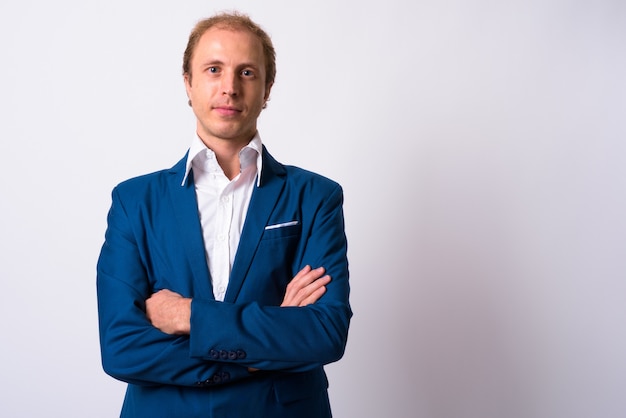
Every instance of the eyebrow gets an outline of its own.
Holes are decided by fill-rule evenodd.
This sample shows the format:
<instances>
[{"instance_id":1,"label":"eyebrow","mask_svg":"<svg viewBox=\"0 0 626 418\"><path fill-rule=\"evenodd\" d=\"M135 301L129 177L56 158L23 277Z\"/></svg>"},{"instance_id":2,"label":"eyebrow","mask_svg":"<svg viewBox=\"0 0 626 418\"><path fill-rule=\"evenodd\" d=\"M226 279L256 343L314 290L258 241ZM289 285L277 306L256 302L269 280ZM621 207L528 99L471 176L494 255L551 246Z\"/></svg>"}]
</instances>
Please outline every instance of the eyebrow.
<instances>
[{"instance_id":1,"label":"eyebrow","mask_svg":"<svg viewBox=\"0 0 626 418\"><path fill-rule=\"evenodd\" d=\"M218 59L214 59L214 60L207 61L201 64L203 66L224 65L224 62ZM245 62L238 65L237 64L237 68L245 68L247 67L252 68L256 70L259 70L259 66L255 64L247 62Z\"/></svg>"},{"instance_id":2,"label":"eyebrow","mask_svg":"<svg viewBox=\"0 0 626 418\"><path fill-rule=\"evenodd\" d=\"M222 61L218 60L209 60L211 61L202 62L201 65L204 66L221 65L225 64Z\"/></svg>"}]
</instances>

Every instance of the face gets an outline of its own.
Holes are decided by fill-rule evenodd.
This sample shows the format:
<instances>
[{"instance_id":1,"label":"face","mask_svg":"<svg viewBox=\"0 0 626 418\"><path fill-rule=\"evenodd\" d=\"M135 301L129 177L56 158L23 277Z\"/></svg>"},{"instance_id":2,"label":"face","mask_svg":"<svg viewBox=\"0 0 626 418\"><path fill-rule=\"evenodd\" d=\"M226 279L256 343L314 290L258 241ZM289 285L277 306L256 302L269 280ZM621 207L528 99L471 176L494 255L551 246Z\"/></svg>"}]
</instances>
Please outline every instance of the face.
<instances>
[{"instance_id":1,"label":"face","mask_svg":"<svg viewBox=\"0 0 626 418\"><path fill-rule=\"evenodd\" d=\"M186 91L197 119L197 132L201 139L210 147L223 145L224 140L235 146L243 147L252 139L257 129L257 119L269 96L271 85L265 85L265 62L261 42L248 31L227 29L215 27L206 31L201 37L194 51L190 65L191 75L185 75Z\"/></svg>"}]
</instances>

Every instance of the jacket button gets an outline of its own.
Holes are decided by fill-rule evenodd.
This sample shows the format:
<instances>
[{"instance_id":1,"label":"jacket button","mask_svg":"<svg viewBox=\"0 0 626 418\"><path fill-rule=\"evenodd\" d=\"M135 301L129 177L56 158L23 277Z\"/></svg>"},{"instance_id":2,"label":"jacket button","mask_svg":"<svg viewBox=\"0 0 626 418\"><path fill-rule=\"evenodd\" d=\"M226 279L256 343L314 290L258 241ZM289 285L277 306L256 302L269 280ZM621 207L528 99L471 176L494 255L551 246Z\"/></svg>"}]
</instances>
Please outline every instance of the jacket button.
<instances>
[{"instance_id":1,"label":"jacket button","mask_svg":"<svg viewBox=\"0 0 626 418\"><path fill-rule=\"evenodd\" d=\"M219 352L217 350L211 349L209 352L209 356L214 359L218 359L219 357Z\"/></svg>"},{"instance_id":2,"label":"jacket button","mask_svg":"<svg viewBox=\"0 0 626 418\"><path fill-rule=\"evenodd\" d=\"M236 360L238 357L237 352L233 351L229 351L228 356L229 360Z\"/></svg>"},{"instance_id":3,"label":"jacket button","mask_svg":"<svg viewBox=\"0 0 626 418\"><path fill-rule=\"evenodd\" d=\"M243 350L237 350L236 354L238 359L245 359L247 355L245 351Z\"/></svg>"},{"instance_id":4,"label":"jacket button","mask_svg":"<svg viewBox=\"0 0 626 418\"><path fill-rule=\"evenodd\" d=\"M221 350L219 354L220 358L226 360L224 359L228 359L228 352L224 350Z\"/></svg>"}]
</instances>

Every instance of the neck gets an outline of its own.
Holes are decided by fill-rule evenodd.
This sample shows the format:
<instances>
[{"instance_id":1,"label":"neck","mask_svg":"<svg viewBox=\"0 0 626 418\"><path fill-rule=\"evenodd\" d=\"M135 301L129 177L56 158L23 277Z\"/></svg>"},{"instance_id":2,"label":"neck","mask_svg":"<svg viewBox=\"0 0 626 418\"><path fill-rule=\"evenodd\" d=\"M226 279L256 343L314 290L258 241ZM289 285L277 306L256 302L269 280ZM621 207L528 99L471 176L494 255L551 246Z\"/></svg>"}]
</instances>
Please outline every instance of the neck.
<instances>
[{"instance_id":1,"label":"neck","mask_svg":"<svg viewBox=\"0 0 626 418\"><path fill-rule=\"evenodd\" d=\"M249 143L252 137L247 141L226 140L220 139L209 141L199 135L200 138L207 147L213 151L221 168L226 176L231 180L239 174L241 166L239 156L240 151Z\"/></svg>"}]
</instances>

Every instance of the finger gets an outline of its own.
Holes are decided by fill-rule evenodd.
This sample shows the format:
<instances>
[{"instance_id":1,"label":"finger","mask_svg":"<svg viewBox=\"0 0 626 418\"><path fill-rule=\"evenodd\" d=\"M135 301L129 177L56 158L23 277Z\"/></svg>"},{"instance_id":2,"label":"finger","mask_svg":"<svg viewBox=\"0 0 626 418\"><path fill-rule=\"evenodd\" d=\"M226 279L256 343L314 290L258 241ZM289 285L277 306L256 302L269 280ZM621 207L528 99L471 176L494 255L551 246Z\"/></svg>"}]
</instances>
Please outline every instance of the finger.
<instances>
[{"instance_id":1,"label":"finger","mask_svg":"<svg viewBox=\"0 0 626 418\"><path fill-rule=\"evenodd\" d=\"M300 302L299 307L303 307L312 304L316 303L325 293L326 291L326 286L321 286L314 291L307 297L302 301Z\"/></svg>"},{"instance_id":2,"label":"finger","mask_svg":"<svg viewBox=\"0 0 626 418\"><path fill-rule=\"evenodd\" d=\"M299 271L293 279L295 279L299 278L303 276L312 270L312 268L310 265L306 265Z\"/></svg>"},{"instance_id":3,"label":"finger","mask_svg":"<svg viewBox=\"0 0 626 418\"><path fill-rule=\"evenodd\" d=\"M331 278L326 278L319 282L325 272L325 267L320 267L313 269L307 264L303 269L301 269L291 281L287 285L283 301L280 306L292 306L296 307L313 292L321 286L327 285Z\"/></svg>"},{"instance_id":4,"label":"finger","mask_svg":"<svg viewBox=\"0 0 626 418\"><path fill-rule=\"evenodd\" d=\"M312 283L324 274L324 268L322 267L312 270L309 265L304 267L288 284L286 290L286 298L290 298L297 293L303 288Z\"/></svg>"},{"instance_id":5,"label":"finger","mask_svg":"<svg viewBox=\"0 0 626 418\"><path fill-rule=\"evenodd\" d=\"M297 273L295 277L290 282L300 283L304 282L309 283L322 275L323 275L324 269L323 267L318 267L320 268L313 269L308 265L307 265Z\"/></svg>"},{"instance_id":6,"label":"finger","mask_svg":"<svg viewBox=\"0 0 626 418\"><path fill-rule=\"evenodd\" d=\"M325 287L320 295L316 293L319 289L324 287L331 281L331 277L327 275L303 286L289 288L281 306L303 306L304 300L309 302L305 304L313 303L318 300L325 291Z\"/></svg>"},{"instance_id":7,"label":"finger","mask_svg":"<svg viewBox=\"0 0 626 418\"><path fill-rule=\"evenodd\" d=\"M314 292L319 288L328 284L331 280L330 276L327 275L310 282L300 288L296 292L300 299L304 299Z\"/></svg>"},{"instance_id":8,"label":"finger","mask_svg":"<svg viewBox=\"0 0 626 418\"><path fill-rule=\"evenodd\" d=\"M308 271L304 269L300 271L292 281L294 287L298 287L299 288L304 287L312 283L324 275L325 271L324 267L320 267L312 270L309 266Z\"/></svg>"}]
</instances>

